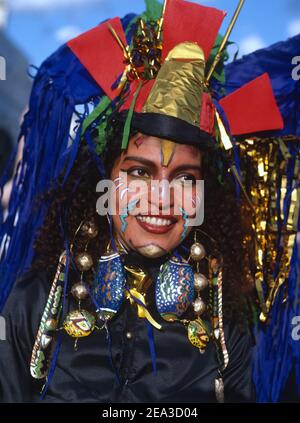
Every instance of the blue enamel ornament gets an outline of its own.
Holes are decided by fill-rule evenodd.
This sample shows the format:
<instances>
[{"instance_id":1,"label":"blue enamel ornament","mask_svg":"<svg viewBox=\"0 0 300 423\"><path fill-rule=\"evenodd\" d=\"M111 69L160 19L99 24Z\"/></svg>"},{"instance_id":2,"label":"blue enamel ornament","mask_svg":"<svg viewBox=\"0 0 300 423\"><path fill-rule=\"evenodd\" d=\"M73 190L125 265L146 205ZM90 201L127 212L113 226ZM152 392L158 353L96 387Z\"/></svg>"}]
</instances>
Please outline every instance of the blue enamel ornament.
<instances>
[{"instance_id":1,"label":"blue enamel ornament","mask_svg":"<svg viewBox=\"0 0 300 423\"><path fill-rule=\"evenodd\" d=\"M113 254L102 256L101 255L93 288L93 293L94 299L97 304L99 309L105 317L111 317L118 312L124 299L124 290L126 282L126 273L119 253L111 253Z\"/></svg>"},{"instance_id":2,"label":"blue enamel ornament","mask_svg":"<svg viewBox=\"0 0 300 423\"><path fill-rule=\"evenodd\" d=\"M158 311L165 320L173 320L183 315L183 314L194 299L194 275L192 267L189 264L173 260L170 260L163 264L159 273L156 283L155 293L156 297L156 303Z\"/></svg>"}]
</instances>

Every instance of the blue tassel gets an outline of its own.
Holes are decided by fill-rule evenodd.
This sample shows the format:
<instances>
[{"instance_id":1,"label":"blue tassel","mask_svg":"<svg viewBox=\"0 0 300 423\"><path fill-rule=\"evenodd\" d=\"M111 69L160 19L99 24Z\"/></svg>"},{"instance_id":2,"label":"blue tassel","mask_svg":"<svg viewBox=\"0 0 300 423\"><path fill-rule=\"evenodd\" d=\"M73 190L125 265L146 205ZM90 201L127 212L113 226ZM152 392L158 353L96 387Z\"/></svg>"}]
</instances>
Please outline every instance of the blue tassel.
<instances>
[{"instance_id":1,"label":"blue tassel","mask_svg":"<svg viewBox=\"0 0 300 423\"><path fill-rule=\"evenodd\" d=\"M153 372L156 376L157 372L156 359L156 354L154 338L154 334L153 327L149 321L147 321L148 330L147 332L148 336L148 340L150 352L151 353L152 365Z\"/></svg>"},{"instance_id":2,"label":"blue tassel","mask_svg":"<svg viewBox=\"0 0 300 423\"><path fill-rule=\"evenodd\" d=\"M105 328L107 333L106 336L107 343L108 347L109 355L109 360L111 367L120 386L121 386L121 378L118 371L115 366L114 363L112 351L112 341L110 333L108 328L106 324L105 323ZM100 310L101 306L100 305L90 289L89 290L89 294L96 308L96 310Z\"/></svg>"},{"instance_id":3,"label":"blue tassel","mask_svg":"<svg viewBox=\"0 0 300 423\"><path fill-rule=\"evenodd\" d=\"M110 333L108 328L106 327L107 332L107 336L106 337L108 345L109 351L109 358L110 364L113 370L116 377L117 381L121 387L122 384L120 376L114 364L112 350L112 341Z\"/></svg>"}]
</instances>

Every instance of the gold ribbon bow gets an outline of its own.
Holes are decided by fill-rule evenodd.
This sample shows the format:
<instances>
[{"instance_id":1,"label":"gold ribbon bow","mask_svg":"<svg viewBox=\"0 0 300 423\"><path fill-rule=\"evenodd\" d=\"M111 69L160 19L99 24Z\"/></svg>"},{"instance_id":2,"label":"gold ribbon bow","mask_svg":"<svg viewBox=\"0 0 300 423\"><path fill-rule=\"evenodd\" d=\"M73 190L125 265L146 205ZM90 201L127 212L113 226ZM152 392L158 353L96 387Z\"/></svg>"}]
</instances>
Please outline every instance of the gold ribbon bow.
<instances>
[{"instance_id":1,"label":"gold ribbon bow","mask_svg":"<svg viewBox=\"0 0 300 423\"><path fill-rule=\"evenodd\" d=\"M130 289L126 290L125 296L129 300L131 304L135 303L137 305L137 309L138 317L142 318L146 318L154 327L160 330L162 329L162 326L157 322L153 318L148 310L145 298L146 292L151 282L151 280L147 274L141 269L137 267L129 266L124 266L128 273L128 282Z\"/></svg>"}]
</instances>

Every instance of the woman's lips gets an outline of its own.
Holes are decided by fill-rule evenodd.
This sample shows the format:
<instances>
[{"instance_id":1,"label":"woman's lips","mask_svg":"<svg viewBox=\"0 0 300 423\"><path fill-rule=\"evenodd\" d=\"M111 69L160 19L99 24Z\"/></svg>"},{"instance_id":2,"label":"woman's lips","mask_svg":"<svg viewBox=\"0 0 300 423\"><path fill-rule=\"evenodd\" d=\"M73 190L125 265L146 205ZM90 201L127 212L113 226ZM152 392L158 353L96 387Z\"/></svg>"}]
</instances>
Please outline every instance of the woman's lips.
<instances>
[{"instance_id":1,"label":"woman's lips","mask_svg":"<svg viewBox=\"0 0 300 423\"><path fill-rule=\"evenodd\" d=\"M163 234L168 232L173 228L177 221L174 217L150 216L142 216L140 215L135 217L138 223L142 228L151 233L159 234Z\"/></svg>"}]
</instances>

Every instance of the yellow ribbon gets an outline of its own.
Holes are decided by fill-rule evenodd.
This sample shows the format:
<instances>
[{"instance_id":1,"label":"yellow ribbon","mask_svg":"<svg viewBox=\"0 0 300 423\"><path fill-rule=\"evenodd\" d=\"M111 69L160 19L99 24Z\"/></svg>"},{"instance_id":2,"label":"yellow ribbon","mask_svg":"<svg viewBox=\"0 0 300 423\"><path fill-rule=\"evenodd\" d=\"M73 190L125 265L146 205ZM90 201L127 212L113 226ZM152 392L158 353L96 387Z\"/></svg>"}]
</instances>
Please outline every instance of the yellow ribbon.
<instances>
[{"instance_id":1,"label":"yellow ribbon","mask_svg":"<svg viewBox=\"0 0 300 423\"><path fill-rule=\"evenodd\" d=\"M136 288L131 288L130 290L126 292L126 294L127 300L128 298L133 305L134 301L137 305L138 311L138 317L142 318L146 318L154 327L158 329L162 329L162 326L154 320L147 309L145 299L143 295L136 290ZM140 305L136 300L136 299L140 301L143 305Z\"/></svg>"}]
</instances>

